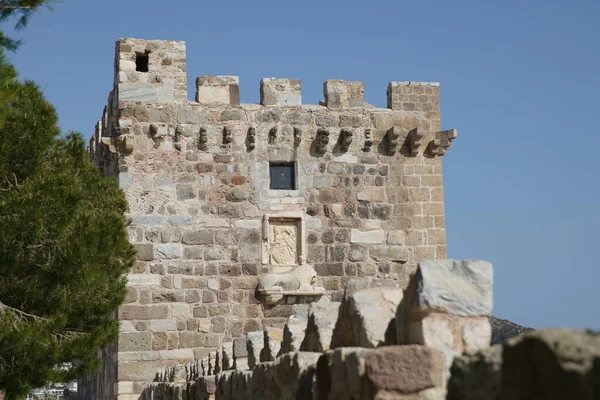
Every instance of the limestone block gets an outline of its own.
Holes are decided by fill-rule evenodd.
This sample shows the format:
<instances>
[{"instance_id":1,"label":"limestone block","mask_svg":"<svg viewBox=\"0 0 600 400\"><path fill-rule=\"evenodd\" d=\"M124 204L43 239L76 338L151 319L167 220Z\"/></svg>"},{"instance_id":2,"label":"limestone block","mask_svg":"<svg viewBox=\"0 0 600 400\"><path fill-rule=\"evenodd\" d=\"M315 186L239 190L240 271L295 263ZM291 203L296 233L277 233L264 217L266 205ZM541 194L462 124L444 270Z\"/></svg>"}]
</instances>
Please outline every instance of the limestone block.
<instances>
[{"instance_id":1,"label":"limestone block","mask_svg":"<svg viewBox=\"0 0 600 400\"><path fill-rule=\"evenodd\" d=\"M267 327L264 332L264 347L260 354L260 361L263 362L271 361L275 360L280 352L283 339L283 329L275 327Z\"/></svg>"},{"instance_id":2,"label":"limestone block","mask_svg":"<svg viewBox=\"0 0 600 400\"><path fill-rule=\"evenodd\" d=\"M202 76L197 78L196 83L196 102L203 104L215 104L236 105L240 105L239 82L239 77L235 76Z\"/></svg>"},{"instance_id":3,"label":"limestone block","mask_svg":"<svg viewBox=\"0 0 600 400\"><path fill-rule=\"evenodd\" d=\"M301 81L298 79L288 79L262 78L260 85L260 103L265 106L297 106L302 104L301 99Z\"/></svg>"},{"instance_id":4,"label":"limestone block","mask_svg":"<svg viewBox=\"0 0 600 400\"><path fill-rule=\"evenodd\" d=\"M316 390L318 399L416 399L441 400L445 398L444 381L444 364L443 355L437 350L422 346L387 346L374 349L350 348L342 348L327 352L319 360L317 365Z\"/></svg>"},{"instance_id":5,"label":"limestone block","mask_svg":"<svg viewBox=\"0 0 600 400\"><path fill-rule=\"evenodd\" d=\"M360 201L379 203L386 202L386 197L385 188L381 187L370 187L361 191L357 195L357 199Z\"/></svg>"},{"instance_id":6,"label":"limestone block","mask_svg":"<svg viewBox=\"0 0 600 400\"><path fill-rule=\"evenodd\" d=\"M311 303L308 312L308 322L304 338L300 347L301 351L322 352L330 349L331 342L334 328L338 317L340 304L339 302L332 302L328 297L323 297L317 302Z\"/></svg>"},{"instance_id":7,"label":"limestone block","mask_svg":"<svg viewBox=\"0 0 600 400\"><path fill-rule=\"evenodd\" d=\"M403 290L399 288L376 287L346 293L339 310L339 317L333 335L332 348L351 346L358 346L368 348L394 343L396 339L396 325L395 320L398 307L403 298Z\"/></svg>"},{"instance_id":8,"label":"limestone block","mask_svg":"<svg viewBox=\"0 0 600 400\"><path fill-rule=\"evenodd\" d=\"M265 345L265 331L255 331L253 332L248 332L246 338L246 343L248 354L248 362L249 368L253 368L255 365L261 361L260 355Z\"/></svg>"},{"instance_id":9,"label":"limestone block","mask_svg":"<svg viewBox=\"0 0 600 400\"><path fill-rule=\"evenodd\" d=\"M252 373L252 393L261 394L256 398L269 399L291 400L300 399L310 399L313 395L313 388L315 376L316 365L321 353L300 352L285 354L279 357L275 361L268 363L261 363L255 367Z\"/></svg>"},{"instance_id":10,"label":"limestone block","mask_svg":"<svg viewBox=\"0 0 600 400\"><path fill-rule=\"evenodd\" d=\"M564 328L557 328L543 331L537 331L529 332L517 338L509 340L504 346L501 373L501 390L498 399L503 400L528 398L551 399L581 399L590 400L600 398L600 333L587 330L571 330Z\"/></svg>"},{"instance_id":11,"label":"limestone block","mask_svg":"<svg viewBox=\"0 0 600 400\"><path fill-rule=\"evenodd\" d=\"M157 101L157 91L156 86L150 83L121 83L119 86L119 100L130 101Z\"/></svg>"},{"instance_id":12,"label":"limestone block","mask_svg":"<svg viewBox=\"0 0 600 400\"><path fill-rule=\"evenodd\" d=\"M330 108L364 107L364 82L346 82L342 80L327 80L323 85L325 105Z\"/></svg>"},{"instance_id":13,"label":"limestone block","mask_svg":"<svg viewBox=\"0 0 600 400\"><path fill-rule=\"evenodd\" d=\"M160 319L158 320L150 320L149 327L150 332L158 332L177 331L177 321L173 319Z\"/></svg>"},{"instance_id":14,"label":"limestone block","mask_svg":"<svg viewBox=\"0 0 600 400\"><path fill-rule=\"evenodd\" d=\"M239 371L246 371L249 367L249 354L247 346L247 342L246 339L235 339L233 343L233 347L234 363L233 368Z\"/></svg>"},{"instance_id":15,"label":"limestone block","mask_svg":"<svg viewBox=\"0 0 600 400\"><path fill-rule=\"evenodd\" d=\"M118 351L141 351L152 350L151 341L151 334L148 332L135 332L133 333L120 333L118 341Z\"/></svg>"},{"instance_id":16,"label":"limestone block","mask_svg":"<svg viewBox=\"0 0 600 400\"><path fill-rule=\"evenodd\" d=\"M232 370L234 365L234 346L233 342L224 342L221 347L221 371L225 371Z\"/></svg>"},{"instance_id":17,"label":"limestone block","mask_svg":"<svg viewBox=\"0 0 600 400\"><path fill-rule=\"evenodd\" d=\"M385 231L381 230L362 231L358 229L351 229L351 237L350 239L351 243L379 244L383 243L385 236Z\"/></svg>"},{"instance_id":18,"label":"limestone block","mask_svg":"<svg viewBox=\"0 0 600 400\"><path fill-rule=\"evenodd\" d=\"M161 275L155 274L127 274L128 285L133 286L160 286L160 281Z\"/></svg>"},{"instance_id":19,"label":"limestone block","mask_svg":"<svg viewBox=\"0 0 600 400\"><path fill-rule=\"evenodd\" d=\"M417 309L423 311L432 310L441 311L460 316L478 316L491 314L493 305L493 269L491 264L480 260L427 260L420 262L414 278L416 290L413 305Z\"/></svg>"},{"instance_id":20,"label":"limestone block","mask_svg":"<svg viewBox=\"0 0 600 400\"><path fill-rule=\"evenodd\" d=\"M384 245L380 246L374 246L370 248L370 253L371 257L378 261L385 260L389 260L401 262L405 262L408 261L408 248L404 246L399 246Z\"/></svg>"},{"instance_id":21,"label":"limestone block","mask_svg":"<svg viewBox=\"0 0 600 400\"><path fill-rule=\"evenodd\" d=\"M288 318L283 331L283 340L281 346L281 354L299 351L304 338L306 329L308 324L308 319L307 315L293 315Z\"/></svg>"},{"instance_id":22,"label":"limestone block","mask_svg":"<svg viewBox=\"0 0 600 400\"><path fill-rule=\"evenodd\" d=\"M455 358L451 367L447 398L449 400L481 400L496 399L501 389L502 345L494 345L473 354L465 354Z\"/></svg>"}]
</instances>

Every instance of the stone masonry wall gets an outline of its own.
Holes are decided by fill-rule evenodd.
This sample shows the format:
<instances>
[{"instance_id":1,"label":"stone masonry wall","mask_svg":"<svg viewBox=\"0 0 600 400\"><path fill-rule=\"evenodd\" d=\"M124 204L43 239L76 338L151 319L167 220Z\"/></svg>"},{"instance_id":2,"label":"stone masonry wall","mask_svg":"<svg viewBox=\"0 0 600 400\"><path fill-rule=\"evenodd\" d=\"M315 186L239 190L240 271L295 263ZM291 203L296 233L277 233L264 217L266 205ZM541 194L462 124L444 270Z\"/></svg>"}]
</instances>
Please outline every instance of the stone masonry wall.
<instances>
[{"instance_id":1,"label":"stone masonry wall","mask_svg":"<svg viewBox=\"0 0 600 400\"><path fill-rule=\"evenodd\" d=\"M294 267L278 261L282 255L313 267L317 274L312 286L324 288L324 296L340 302L347 281L352 278L396 280L404 287L421 259L446 259L442 167L442 159L457 131L440 131L439 86L432 83L394 82L387 87L388 109L375 109L365 103L363 82L325 81L324 100L321 105L302 105L300 80L267 78L260 83L261 104L240 104L238 77L198 77L196 101L186 100L185 42L120 39L116 44L115 85L90 143L90 158L109 176L117 177L129 203L129 237L138 250L138 261L129 275L129 295L118 313L121 323L117 359L116 383L93 398L136 399L156 372L170 363L200 359L226 342L268 327L281 327L302 303L318 300L319 296L286 295L276 304L267 304L256 288L263 274L291 271ZM270 190L269 164L294 164L294 190ZM272 238L283 233L291 235L296 244L286 246ZM147 56L147 73L141 70Z\"/></svg>"}]
</instances>

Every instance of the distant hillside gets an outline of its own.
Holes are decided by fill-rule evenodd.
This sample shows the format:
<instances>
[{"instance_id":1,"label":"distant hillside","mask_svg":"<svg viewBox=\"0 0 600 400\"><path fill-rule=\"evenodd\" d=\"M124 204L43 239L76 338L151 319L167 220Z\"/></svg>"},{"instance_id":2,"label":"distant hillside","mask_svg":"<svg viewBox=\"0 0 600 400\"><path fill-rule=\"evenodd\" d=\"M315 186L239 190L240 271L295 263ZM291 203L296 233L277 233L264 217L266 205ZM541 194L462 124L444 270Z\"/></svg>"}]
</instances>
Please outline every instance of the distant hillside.
<instances>
[{"instance_id":1,"label":"distant hillside","mask_svg":"<svg viewBox=\"0 0 600 400\"><path fill-rule=\"evenodd\" d=\"M491 316L490 318L490 322L492 329L492 335L491 344L498 344L503 343L507 340L511 338L533 329L522 326L509 321Z\"/></svg>"}]
</instances>

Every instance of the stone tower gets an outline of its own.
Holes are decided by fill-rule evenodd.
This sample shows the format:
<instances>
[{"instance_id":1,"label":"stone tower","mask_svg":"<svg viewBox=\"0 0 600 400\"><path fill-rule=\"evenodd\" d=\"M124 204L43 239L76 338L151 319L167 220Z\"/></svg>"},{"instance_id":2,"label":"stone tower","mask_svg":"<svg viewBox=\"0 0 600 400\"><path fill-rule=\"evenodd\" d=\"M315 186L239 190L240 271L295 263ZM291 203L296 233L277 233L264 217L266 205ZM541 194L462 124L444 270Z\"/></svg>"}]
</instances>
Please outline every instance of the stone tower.
<instances>
[{"instance_id":1,"label":"stone tower","mask_svg":"<svg viewBox=\"0 0 600 400\"><path fill-rule=\"evenodd\" d=\"M83 383L83 393L95 399L136 399L158 370L170 363L181 363L202 357L225 342L249 332L280 325L298 308L323 296L339 301L348 278L395 279L404 285L420 260L446 258L442 172L442 157L456 135L456 130L440 131L439 88L437 83L391 82L387 89L387 109L377 109L364 102L364 83L329 80L323 84L324 101L317 105L303 105L300 80L267 78L260 81L260 104L240 104L238 76L202 76L197 78L195 102L187 99L185 42L120 39L116 44L114 89L90 143L90 157L108 176L117 178L129 201L129 235L138 252L138 261L130 274L127 301L118 311L121 329L117 344L103 352L103 369Z\"/></svg>"}]
</instances>

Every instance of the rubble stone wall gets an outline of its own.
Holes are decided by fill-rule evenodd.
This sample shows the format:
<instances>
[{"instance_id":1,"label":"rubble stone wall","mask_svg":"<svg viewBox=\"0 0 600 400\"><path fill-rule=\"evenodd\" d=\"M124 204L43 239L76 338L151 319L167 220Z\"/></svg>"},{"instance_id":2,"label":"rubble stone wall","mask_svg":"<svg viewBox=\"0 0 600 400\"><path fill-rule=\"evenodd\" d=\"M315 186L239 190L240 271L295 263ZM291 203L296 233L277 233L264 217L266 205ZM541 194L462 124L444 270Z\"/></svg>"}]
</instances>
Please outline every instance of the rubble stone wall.
<instances>
[{"instance_id":1,"label":"rubble stone wall","mask_svg":"<svg viewBox=\"0 0 600 400\"><path fill-rule=\"evenodd\" d=\"M240 104L239 78L227 76L205 76L197 78L195 102L187 99L185 42L120 39L116 44L114 89L90 143L90 157L108 176L116 177L127 196L130 240L138 250L138 261L129 275L129 292L125 303L117 312L122 326L115 354L117 375L104 368L103 389L95 398L136 398L158 370L170 363L201 359L224 344L250 332L283 327L288 317L324 296L333 301L341 301L348 280L356 278L390 280L405 288L420 259L446 259L442 159L457 131L440 131L439 86L433 83L393 82L387 88L388 109L376 109L365 103L363 82L325 81L323 102L319 105L303 105L300 80L267 78L260 83L261 104ZM269 302L256 290L264 274L291 272L296 265L309 265L317 275L307 283L324 291L309 295L306 290ZM270 165L294 165L292 190L271 190ZM290 273L275 287L302 279Z\"/></svg>"}]
</instances>

